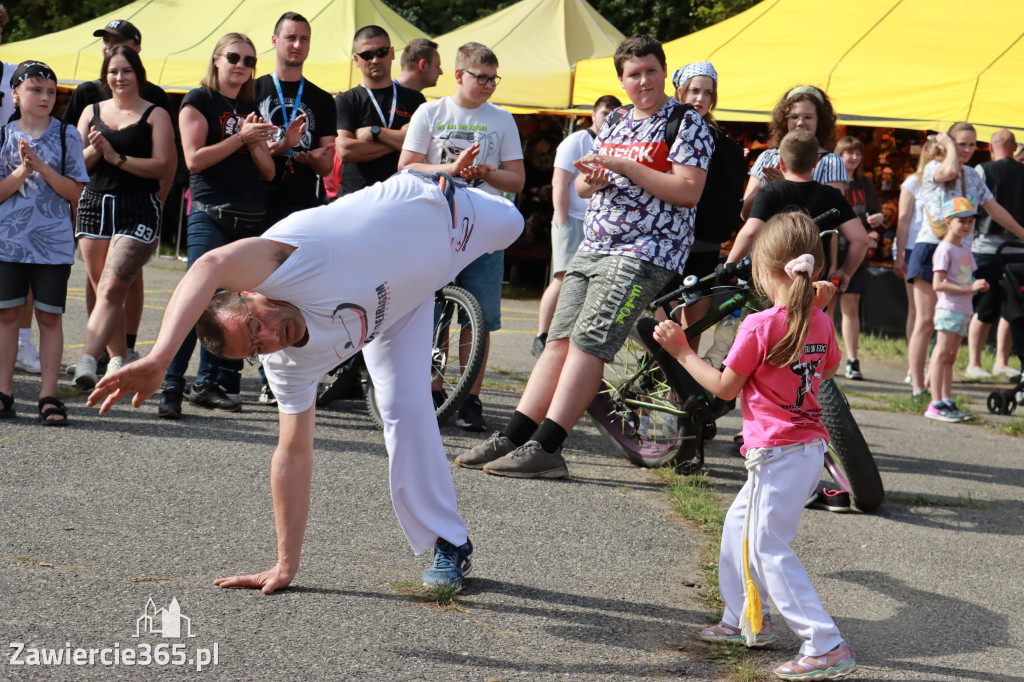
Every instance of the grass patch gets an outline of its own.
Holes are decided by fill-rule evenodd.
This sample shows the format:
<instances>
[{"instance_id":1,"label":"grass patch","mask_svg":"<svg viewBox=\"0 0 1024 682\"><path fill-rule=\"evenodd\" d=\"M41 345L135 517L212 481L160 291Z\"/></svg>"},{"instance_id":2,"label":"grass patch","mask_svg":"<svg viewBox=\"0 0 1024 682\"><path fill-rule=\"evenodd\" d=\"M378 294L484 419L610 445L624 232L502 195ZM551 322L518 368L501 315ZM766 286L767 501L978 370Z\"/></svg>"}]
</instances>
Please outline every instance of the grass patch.
<instances>
[{"instance_id":1,"label":"grass patch","mask_svg":"<svg viewBox=\"0 0 1024 682\"><path fill-rule=\"evenodd\" d=\"M527 287L505 283L502 287L502 298L525 300L536 300L540 298L543 293L544 287L539 288L535 287Z\"/></svg>"},{"instance_id":2,"label":"grass patch","mask_svg":"<svg viewBox=\"0 0 1024 682\"><path fill-rule=\"evenodd\" d=\"M1024 418L1017 417L1014 421L1007 425L999 429L1009 435L1019 437L1024 437Z\"/></svg>"},{"instance_id":3,"label":"grass patch","mask_svg":"<svg viewBox=\"0 0 1024 682\"><path fill-rule=\"evenodd\" d=\"M770 679L769 674L763 668L756 659L757 658L748 648L741 644L714 644L716 651L709 654L707 658L729 667L729 681L734 682L758 682Z\"/></svg>"},{"instance_id":4,"label":"grass patch","mask_svg":"<svg viewBox=\"0 0 1024 682\"><path fill-rule=\"evenodd\" d=\"M395 582L393 586L397 591L410 597L417 601L432 604L441 609L461 612L467 610L458 596L458 589L454 584L446 583L431 587L424 586L420 580L407 579Z\"/></svg>"},{"instance_id":5,"label":"grass patch","mask_svg":"<svg viewBox=\"0 0 1024 682\"><path fill-rule=\"evenodd\" d=\"M969 493L966 497L959 494L956 499L945 499L925 496L920 494L912 496L887 493L885 502L915 506L979 509L984 509L986 505L973 499Z\"/></svg>"}]
</instances>

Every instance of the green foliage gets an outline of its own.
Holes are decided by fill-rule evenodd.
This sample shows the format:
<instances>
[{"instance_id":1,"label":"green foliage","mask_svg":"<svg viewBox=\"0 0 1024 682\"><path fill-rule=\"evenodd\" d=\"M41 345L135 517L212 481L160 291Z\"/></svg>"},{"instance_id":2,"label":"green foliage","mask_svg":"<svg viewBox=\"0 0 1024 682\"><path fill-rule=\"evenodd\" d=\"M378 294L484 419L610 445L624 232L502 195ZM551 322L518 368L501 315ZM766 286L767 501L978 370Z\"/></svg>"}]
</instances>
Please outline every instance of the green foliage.
<instances>
[{"instance_id":1,"label":"green foliage","mask_svg":"<svg viewBox=\"0 0 1024 682\"><path fill-rule=\"evenodd\" d=\"M8 6L10 21L4 29L4 42L12 42L31 38L66 29L98 17L128 4L132 0L22 0Z\"/></svg>"}]
</instances>

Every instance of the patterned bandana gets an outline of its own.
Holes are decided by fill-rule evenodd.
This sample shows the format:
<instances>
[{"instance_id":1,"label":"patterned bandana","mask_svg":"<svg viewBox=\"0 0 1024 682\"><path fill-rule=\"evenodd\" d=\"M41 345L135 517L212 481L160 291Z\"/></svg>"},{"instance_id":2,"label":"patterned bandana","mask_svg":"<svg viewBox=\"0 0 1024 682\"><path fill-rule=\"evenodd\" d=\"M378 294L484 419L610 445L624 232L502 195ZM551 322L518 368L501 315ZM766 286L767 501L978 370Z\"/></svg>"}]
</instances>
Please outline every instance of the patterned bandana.
<instances>
[{"instance_id":1,"label":"patterned bandana","mask_svg":"<svg viewBox=\"0 0 1024 682\"><path fill-rule=\"evenodd\" d=\"M672 76L672 82L676 89L681 88L684 83L691 78L697 76L704 76L709 77L717 83L718 79L718 75L711 62L705 61L691 63L677 69Z\"/></svg>"}]
</instances>

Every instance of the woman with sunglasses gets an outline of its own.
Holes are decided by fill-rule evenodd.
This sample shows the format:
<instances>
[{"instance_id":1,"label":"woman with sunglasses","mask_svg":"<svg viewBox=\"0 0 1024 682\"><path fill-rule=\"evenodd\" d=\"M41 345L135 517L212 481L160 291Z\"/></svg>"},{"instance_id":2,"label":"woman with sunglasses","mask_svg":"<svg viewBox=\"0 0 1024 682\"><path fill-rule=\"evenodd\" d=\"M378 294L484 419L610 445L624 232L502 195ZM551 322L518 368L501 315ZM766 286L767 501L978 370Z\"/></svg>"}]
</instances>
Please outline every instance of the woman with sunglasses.
<instances>
[{"instance_id":1,"label":"woman with sunglasses","mask_svg":"<svg viewBox=\"0 0 1024 682\"><path fill-rule=\"evenodd\" d=\"M111 98L84 108L78 122L78 130L85 144L84 156L90 179L83 191L78 205L77 236L90 283L96 292L96 304L88 320L83 354L76 368L74 383L85 389L91 389L97 381L97 360L106 345L110 356L108 371L120 369L127 356L124 303L131 284L155 250L161 227L162 202L158 196L160 179L166 177L176 160L172 122L166 110L142 98L141 93L147 84L145 69L137 51L126 45L116 45L105 54L101 70L101 89L111 93Z\"/></svg>"},{"instance_id":2,"label":"woman with sunglasses","mask_svg":"<svg viewBox=\"0 0 1024 682\"><path fill-rule=\"evenodd\" d=\"M259 235L262 231L262 216L265 210L262 180L273 180L275 167L267 142L275 137L276 128L256 115L254 75L257 55L252 41L244 34L230 33L221 38L215 46L207 74L199 87L188 92L182 102L179 121L185 162L190 172L191 209L187 225L187 267L207 252L241 238ZM201 348L199 367L189 400L192 404L221 411L237 411L242 408L238 398L242 361L221 359ZM186 370L197 341L194 332L188 336L166 371L158 416L171 419L180 419Z\"/></svg>"},{"instance_id":3,"label":"woman with sunglasses","mask_svg":"<svg viewBox=\"0 0 1024 682\"><path fill-rule=\"evenodd\" d=\"M797 86L786 93L773 110L769 129L770 135L769 148L760 155L749 173L749 177L743 199L742 218L747 220L755 196L762 185L782 178L778 147L786 133L798 129L804 129L815 135L819 142L819 157L813 171L813 180L822 184L828 184L845 193L848 176L842 159L831 151L835 141L835 128L837 117L826 93L815 86Z\"/></svg>"}]
</instances>

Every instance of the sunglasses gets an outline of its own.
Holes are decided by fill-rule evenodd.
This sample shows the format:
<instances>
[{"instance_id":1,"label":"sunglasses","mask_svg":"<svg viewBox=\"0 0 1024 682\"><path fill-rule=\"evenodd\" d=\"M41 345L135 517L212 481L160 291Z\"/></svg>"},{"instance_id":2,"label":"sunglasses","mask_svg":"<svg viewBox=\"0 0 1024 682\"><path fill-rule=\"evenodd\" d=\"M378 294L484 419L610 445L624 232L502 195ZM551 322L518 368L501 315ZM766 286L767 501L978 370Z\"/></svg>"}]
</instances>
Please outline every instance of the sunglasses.
<instances>
[{"instance_id":1,"label":"sunglasses","mask_svg":"<svg viewBox=\"0 0 1024 682\"><path fill-rule=\"evenodd\" d=\"M384 47L380 47L374 50L368 50L355 53L355 55L366 61L371 61L374 57L382 59L387 56L391 48L389 45Z\"/></svg>"},{"instance_id":2,"label":"sunglasses","mask_svg":"<svg viewBox=\"0 0 1024 682\"><path fill-rule=\"evenodd\" d=\"M257 62L257 58L254 56L247 56L243 57L240 54L232 52L225 52L224 56L230 65L237 65L241 61L246 68L255 69Z\"/></svg>"},{"instance_id":3,"label":"sunglasses","mask_svg":"<svg viewBox=\"0 0 1024 682\"><path fill-rule=\"evenodd\" d=\"M486 76L477 74L467 70L462 70L466 73L474 77L476 80L479 86L485 87L489 85L497 86L501 80L501 76Z\"/></svg>"}]
</instances>

